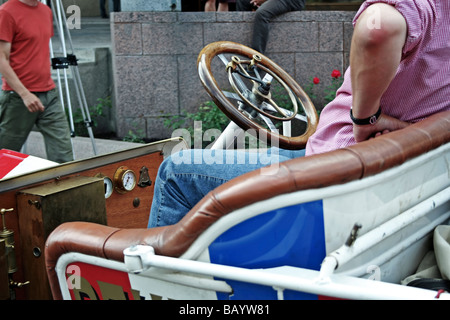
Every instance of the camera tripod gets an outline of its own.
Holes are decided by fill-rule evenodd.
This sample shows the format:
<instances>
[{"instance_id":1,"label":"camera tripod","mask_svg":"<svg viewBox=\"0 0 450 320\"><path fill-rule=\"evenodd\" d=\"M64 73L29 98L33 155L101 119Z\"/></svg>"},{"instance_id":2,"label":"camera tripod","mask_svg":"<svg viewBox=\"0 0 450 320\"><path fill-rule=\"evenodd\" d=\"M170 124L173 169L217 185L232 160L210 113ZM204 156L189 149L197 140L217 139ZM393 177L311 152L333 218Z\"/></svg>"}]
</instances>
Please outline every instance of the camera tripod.
<instances>
[{"instance_id":1,"label":"camera tripod","mask_svg":"<svg viewBox=\"0 0 450 320\"><path fill-rule=\"evenodd\" d=\"M75 138L75 130L73 118L72 104L70 97L70 89L68 75L69 70L71 72L75 89L83 119L92 143L94 155L97 155L97 151L92 127L93 123L91 119L78 67L77 59L75 55L72 41L67 23L67 19L65 13L61 0L41 0L45 5L50 3L56 25L58 35L63 56L58 58L54 56L53 44L51 39L50 44L50 48L52 67L57 73L57 78L59 94L63 110L66 110L65 102L67 102L67 111L69 118L71 137ZM61 71L64 82L64 93L63 91L61 79ZM68 46L71 53L67 52L66 41ZM72 141L72 149L73 147L73 139ZM75 149L73 151L75 156Z\"/></svg>"}]
</instances>

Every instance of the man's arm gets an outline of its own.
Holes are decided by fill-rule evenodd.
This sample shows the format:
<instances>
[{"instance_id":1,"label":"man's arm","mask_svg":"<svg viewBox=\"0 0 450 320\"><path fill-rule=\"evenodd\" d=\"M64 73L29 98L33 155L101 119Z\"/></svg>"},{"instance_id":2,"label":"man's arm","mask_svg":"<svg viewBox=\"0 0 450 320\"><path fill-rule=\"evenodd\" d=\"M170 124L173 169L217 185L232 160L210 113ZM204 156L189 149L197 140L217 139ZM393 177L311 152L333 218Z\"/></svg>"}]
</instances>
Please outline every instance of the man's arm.
<instances>
[{"instance_id":1,"label":"man's arm","mask_svg":"<svg viewBox=\"0 0 450 320\"><path fill-rule=\"evenodd\" d=\"M38 97L32 93L24 86L20 80L17 75L11 67L9 61L11 47L11 43L0 40L0 74L2 74L9 86L21 97L29 111L32 112L44 111L44 107Z\"/></svg>"},{"instance_id":2,"label":"man's arm","mask_svg":"<svg viewBox=\"0 0 450 320\"><path fill-rule=\"evenodd\" d=\"M403 16L392 6L381 3L375 3L361 14L355 26L350 53L351 77L352 82L353 100L352 112L354 117L360 119L365 119L375 114L379 108L382 95L388 87L395 75L401 59L402 49L405 43L407 31L407 25ZM406 127L409 124L383 114L374 125L353 125L356 142L365 140L376 135Z\"/></svg>"}]
</instances>

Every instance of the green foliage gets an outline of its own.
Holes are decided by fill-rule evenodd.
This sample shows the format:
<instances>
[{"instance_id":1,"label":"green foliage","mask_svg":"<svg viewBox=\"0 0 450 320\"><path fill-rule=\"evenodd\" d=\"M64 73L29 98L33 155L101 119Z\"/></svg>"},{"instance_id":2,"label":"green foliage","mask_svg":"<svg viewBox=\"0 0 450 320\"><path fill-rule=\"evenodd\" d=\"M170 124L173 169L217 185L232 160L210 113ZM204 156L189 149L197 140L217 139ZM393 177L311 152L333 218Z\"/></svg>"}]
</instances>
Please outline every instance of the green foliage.
<instances>
[{"instance_id":1,"label":"green foliage","mask_svg":"<svg viewBox=\"0 0 450 320\"><path fill-rule=\"evenodd\" d=\"M145 135L144 130L140 129L135 132L134 130L130 129L127 134L127 135L124 136L122 140L127 142L140 143L145 143L145 139L144 141Z\"/></svg>"},{"instance_id":2,"label":"green foliage","mask_svg":"<svg viewBox=\"0 0 450 320\"><path fill-rule=\"evenodd\" d=\"M332 78L331 81L332 81L331 85L324 89L324 95L325 93L324 100L326 101L326 105L327 104L335 99L337 91L342 84L343 80L341 77L336 77L338 78Z\"/></svg>"},{"instance_id":3,"label":"green foliage","mask_svg":"<svg viewBox=\"0 0 450 320\"><path fill-rule=\"evenodd\" d=\"M291 99L286 91L286 89L279 83L277 82L271 86L271 94L272 98L280 108L293 111L293 105Z\"/></svg>"},{"instance_id":4,"label":"green foliage","mask_svg":"<svg viewBox=\"0 0 450 320\"><path fill-rule=\"evenodd\" d=\"M97 104L89 107L89 113L91 120L93 129L98 126L98 122L100 118L105 116L106 109L112 109L112 104L111 97L107 96L109 97L103 98L97 98ZM88 136L88 132L87 130L86 123L87 119L84 118L88 116L83 117L82 108L78 108L73 114L73 119L74 125L75 135L80 136Z\"/></svg>"},{"instance_id":5,"label":"green foliage","mask_svg":"<svg viewBox=\"0 0 450 320\"><path fill-rule=\"evenodd\" d=\"M229 121L228 119L215 104L211 101L206 101L198 108L198 112L190 113L184 110L180 115L168 116L164 121L165 126L172 129L185 128L193 134L193 130L190 125L194 121L201 121L204 130L213 129L217 129L221 130L225 128Z\"/></svg>"},{"instance_id":6,"label":"green foliage","mask_svg":"<svg viewBox=\"0 0 450 320\"><path fill-rule=\"evenodd\" d=\"M308 84L303 88L305 92L309 97L309 98L313 100L317 98L317 95L314 94L314 85L315 87L316 83L314 83L314 78L312 77L310 77L310 80Z\"/></svg>"},{"instance_id":7,"label":"green foliage","mask_svg":"<svg viewBox=\"0 0 450 320\"><path fill-rule=\"evenodd\" d=\"M341 72L338 70L334 69L331 74L331 84L324 88L322 95L326 105L335 99L337 91L343 83L343 78ZM309 82L304 88L305 91L311 99L316 99L318 95L314 94L315 86L320 84L321 80L317 77L311 77ZM320 107L319 110L323 110Z\"/></svg>"},{"instance_id":8,"label":"green foliage","mask_svg":"<svg viewBox=\"0 0 450 320\"><path fill-rule=\"evenodd\" d=\"M200 105L197 112L193 113L188 112L184 110L182 111L181 115L165 116L164 122L164 126L173 130L177 129L182 128L186 129L193 138L194 136L194 132L198 128L194 128L192 124L195 122L201 122L202 137L204 132L210 129L216 129L223 131L229 122L229 120L215 104L211 101L207 101ZM210 142L204 142L203 148L204 147L212 142L208 141Z\"/></svg>"}]
</instances>

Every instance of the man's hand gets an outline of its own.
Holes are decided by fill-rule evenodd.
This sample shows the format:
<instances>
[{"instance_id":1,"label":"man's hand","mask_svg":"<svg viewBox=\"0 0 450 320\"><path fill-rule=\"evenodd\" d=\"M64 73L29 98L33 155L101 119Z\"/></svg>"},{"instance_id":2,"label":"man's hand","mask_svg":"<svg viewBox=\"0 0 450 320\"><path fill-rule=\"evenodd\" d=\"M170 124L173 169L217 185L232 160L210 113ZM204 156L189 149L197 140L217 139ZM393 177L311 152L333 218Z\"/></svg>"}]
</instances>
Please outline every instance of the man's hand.
<instances>
[{"instance_id":1,"label":"man's hand","mask_svg":"<svg viewBox=\"0 0 450 320\"><path fill-rule=\"evenodd\" d=\"M32 93L30 92L28 92L22 96L22 99L29 112L40 112L44 111L44 107L42 103L38 97Z\"/></svg>"},{"instance_id":2,"label":"man's hand","mask_svg":"<svg viewBox=\"0 0 450 320\"><path fill-rule=\"evenodd\" d=\"M372 125L371 124L367 125L359 125L353 124L353 131L356 142L361 142L380 135L388 133L392 131L403 129L409 125L409 123L405 122L389 116L382 114L381 115L376 123Z\"/></svg>"}]
</instances>

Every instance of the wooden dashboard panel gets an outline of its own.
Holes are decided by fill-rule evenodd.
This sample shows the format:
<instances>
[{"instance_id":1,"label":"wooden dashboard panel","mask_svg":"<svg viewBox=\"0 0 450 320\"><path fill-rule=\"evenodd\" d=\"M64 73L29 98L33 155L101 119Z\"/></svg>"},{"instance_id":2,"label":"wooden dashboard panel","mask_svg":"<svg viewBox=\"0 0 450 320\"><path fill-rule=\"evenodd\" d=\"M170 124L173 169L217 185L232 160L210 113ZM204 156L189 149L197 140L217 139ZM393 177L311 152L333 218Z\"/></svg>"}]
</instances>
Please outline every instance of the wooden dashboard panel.
<instances>
[{"instance_id":1,"label":"wooden dashboard panel","mask_svg":"<svg viewBox=\"0 0 450 320\"><path fill-rule=\"evenodd\" d=\"M134 171L138 180L141 175L141 170L147 170L152 185L143 187L136 186L132 191L124 193L120 193L115 190L112 193L106 200L107 224L110 226L125 228L146 228L153 196L154 184L158 168L163 159L162 153L153 153L138 158L122 161L108 165L82 172L81 174L85 176L96 176L101 175L113 179L115 172L119 167L124 166Z\"/></svg>"},{"instance_id":2,"label":"wooden dashboard panel","mask_svg":"<svg viewBox=\"0 0 450 320\"><path fill-rule=\"evenodd\" d=\"M30 255L30 252L24 252L21 243L21 230L32 230L25 225L28 221L19 221L18 202L18 196L23 190L78 177L108 177L114 180L114 175L118 168L125 166L135 172L138 182L141 177L142 172L147 171L151 183L141 187L137 185L130 192L120 193L114 190L108 198L99 200L105 201L107 225L122 228L146 228L154 191L154 183L158 169L165 156L169 155L173 148L181 144L185 145L183 140L176 138L145 145L131 149L64 164L0 181L0 208L11 209L14 210L5 214L5 222L8 229L14 231L14 248L17 266L17 270L13 275L13 279L20 284L29 280L24 278L24 255ZM15 290L17 299L27 299L26 286ZM35 282L40 279L31 279Z\"/></svg>"}]
</instances>

